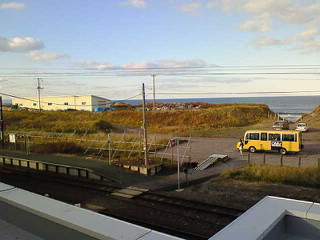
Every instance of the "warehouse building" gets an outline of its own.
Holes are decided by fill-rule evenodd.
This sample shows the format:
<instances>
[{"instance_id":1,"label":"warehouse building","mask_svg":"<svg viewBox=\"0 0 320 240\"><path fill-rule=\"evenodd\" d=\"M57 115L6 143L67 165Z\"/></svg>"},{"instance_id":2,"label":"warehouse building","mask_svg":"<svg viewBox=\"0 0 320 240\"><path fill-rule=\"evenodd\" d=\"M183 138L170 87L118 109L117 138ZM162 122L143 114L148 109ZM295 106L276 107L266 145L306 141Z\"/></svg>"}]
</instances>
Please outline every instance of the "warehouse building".
<instances>
[{"instance_id":1,"label":"warehouse building","mask_svg":"<svg viewBox=\"0 0 320 240\"><path fill-rule=\"evenodd\" d=\"M111 103L111 100L93 95L87 95L85 96L63 96L43 97L42 96L40 100L41 110L71 110L69 109L75 110L96 111L100 111L110 107ZM12 103L19 108L32 109L39 109L39 98L13 98Z\"/></svg>"}]
</instances>

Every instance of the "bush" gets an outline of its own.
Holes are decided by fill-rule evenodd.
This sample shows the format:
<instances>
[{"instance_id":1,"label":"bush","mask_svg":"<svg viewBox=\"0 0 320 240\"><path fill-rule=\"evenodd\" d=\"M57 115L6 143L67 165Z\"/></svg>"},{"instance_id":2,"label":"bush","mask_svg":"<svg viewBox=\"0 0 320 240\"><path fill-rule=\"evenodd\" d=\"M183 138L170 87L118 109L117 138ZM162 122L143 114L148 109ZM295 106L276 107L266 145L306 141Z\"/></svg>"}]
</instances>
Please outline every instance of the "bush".
<instances>
[{"instance_id":1,"label":"bush","mask_svg":"<svg viewBox=\"0 0 320 240\"><path fill-rule=\"evenodd\" d=\"M256 164L252 164L242 169L234 170L229 170L222 173L221 176L232 179L238 180L251 181L255 181L271 183L275 183L300 186L311 187L320 187L320 169L316 167L312 167L300 168L284 166L281 167L277 166L273 166Z\"/></svg>"},{"instance_id":2,"label":"bush","mask_svg":"<svg viewBox=\"0 0 320 240\"><path fill-rule=\"evenodd\" d=\"M37 153L58 153L73 154L82 153L84 152L84 148L74 143L68 142L57 142L55 143L45 143L36 145L34 150L33 151Z\"/></svg>"},{"instance_id":3,"label":"bush","mask_svg":"<svg viewBox=\"0 0 320 240\"><path fill-rule=\"evenodd\" d=\"M94 129L98 131L106 131L108 132L113 128L111 124L110 123L103 120L101 120L94 123Z\"/></svg>"}]
</instances>

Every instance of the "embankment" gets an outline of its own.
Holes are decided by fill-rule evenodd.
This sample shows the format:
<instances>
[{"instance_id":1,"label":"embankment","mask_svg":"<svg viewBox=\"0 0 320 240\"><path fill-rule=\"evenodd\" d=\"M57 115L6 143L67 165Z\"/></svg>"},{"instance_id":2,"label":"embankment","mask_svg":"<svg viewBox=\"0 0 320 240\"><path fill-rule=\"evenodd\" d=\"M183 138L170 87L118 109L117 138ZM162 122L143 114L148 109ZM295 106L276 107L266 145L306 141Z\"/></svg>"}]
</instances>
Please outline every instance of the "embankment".
<instances>
[{"instance_id":1,"label":"embankment","mask_svg":"<svg viewBox=\"0 0 320 240\"><path fill-rule=\"evenodd\" d=\"M147 119L149 131L163 133L194 131L208 131L225 128L247 126L261 122L273 114L266 105L250 104L213 104L201 109L191 109L160 111L147 111ZM142 119L142 110L123 110L95 113L80 111L43 111L40 113L36 112L22 111L4 111L4 121L7 129L32 129L48 131L54 130L58 131L71 132L75 130L80 131L88 130L93 132L110 130L108 123L121 125L125 126L140 127Z\"/></svg>"}]
</instances>

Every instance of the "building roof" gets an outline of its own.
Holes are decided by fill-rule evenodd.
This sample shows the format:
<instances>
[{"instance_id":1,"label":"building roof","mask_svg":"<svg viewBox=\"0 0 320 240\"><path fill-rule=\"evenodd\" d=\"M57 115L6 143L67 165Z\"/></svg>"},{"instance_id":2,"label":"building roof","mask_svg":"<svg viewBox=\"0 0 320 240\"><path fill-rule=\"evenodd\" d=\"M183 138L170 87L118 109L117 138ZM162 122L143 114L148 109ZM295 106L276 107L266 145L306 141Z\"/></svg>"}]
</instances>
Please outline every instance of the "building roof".
<instances>
[{"instance_id":1,"label":"building roof","mask_svg":"<svg viewBox=\"0 0 320 240\"><path fill-rule=\"evenodd\" d=\"M106 216L78 207L74 206L46 197L2 183L0 181L0 221L7 222L7 224L1 226L17 225L19 229L8 233L15 237L21 229L29 229L24 234L30 234L31 238L18 238L21 239L27 239L34 240L39 238L31 237L35 235L45 239L50 235L53 240L52 233L53 229L56 235L64 239L105 239L148 240L177 240L178 238L146 228L110 217ZM12 240L17 238L8 238ZM68 235L67 238L64 234ZM82 236L88 236L85 238Z\"/></svg>"},{"instance_id":2,"label":"building roof","mask_svg":"<svg viewBox=\"0 0 320 240\"><path fill-rule=\"evenodd\" d=\"M226 227L209 239L210 240L232 240L236 239L257 240L277 239L298 240L302 240L320 239L320 204L311 202L275 197L267 196Z\"/></svg>"},{"instance_id":3,"label":"building roof","mask_svg":"<svg viewBox=\"0 0 320 240\"><path fill-rule=\"evenodd\" d=\"M93 97L103 99L108 101L112 101L109 99L105 98L94 95L69 95L65 96L43 96L40 98L61 98L76 97ZM33 99L37 100L39 98L37 97L26 97L22 98L14 97L14 99L23 99L25 100L30 99L34 100Z\"/></svg>"}]
</instances>

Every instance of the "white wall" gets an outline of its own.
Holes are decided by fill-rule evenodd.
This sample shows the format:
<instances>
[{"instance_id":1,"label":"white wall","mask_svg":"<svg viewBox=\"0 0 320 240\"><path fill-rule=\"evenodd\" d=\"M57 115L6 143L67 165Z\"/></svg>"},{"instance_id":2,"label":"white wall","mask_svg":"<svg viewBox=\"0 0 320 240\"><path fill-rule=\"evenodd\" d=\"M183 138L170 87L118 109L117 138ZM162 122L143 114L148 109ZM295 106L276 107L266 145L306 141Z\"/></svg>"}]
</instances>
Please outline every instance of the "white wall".
<instances>
[{"instance_id":1,"label":"white wall","mask_svg":"<svg viewBox=\"0 0 320 240\"><path fill-rule=\"evenodd\" d=\"M73 109L80 110L93 111L97 107L101 107L103 108L110 107L110 100L107 99L89 95L90 96L73 96L51 97L41 97L41 110L62 110ZM12 102L15 106L17 104L19 108L39 109L39 105L38 98L29 98L27 99L13 98Z\"/></svg>"}]
</instances>

